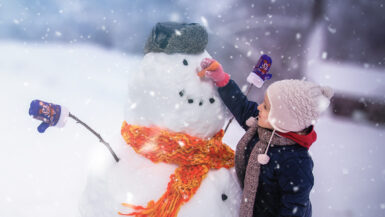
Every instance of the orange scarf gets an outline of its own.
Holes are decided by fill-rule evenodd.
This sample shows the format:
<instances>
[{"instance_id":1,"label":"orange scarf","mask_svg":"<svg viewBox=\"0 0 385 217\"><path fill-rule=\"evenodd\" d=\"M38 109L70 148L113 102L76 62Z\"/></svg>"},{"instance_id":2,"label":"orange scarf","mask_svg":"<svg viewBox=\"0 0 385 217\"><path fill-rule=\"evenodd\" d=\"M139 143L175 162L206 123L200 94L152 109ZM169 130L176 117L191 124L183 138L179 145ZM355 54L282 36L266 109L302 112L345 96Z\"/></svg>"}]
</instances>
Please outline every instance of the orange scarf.
<instances>
[{"instance_id":1,"label":"orange scarf","mask_svg":"<svg viewBox=\"0 0 385 217\"><path fill-rule=\"evenodd\" d=\"M147 207L139 206L123 203L123 206L131 208L135 210L135 212L124 214L119 211L119 215L143 217L175 217L183 204L189 201L198 189L202 181L208 173L209 169L230 168L234 166L234 151L221 141L224 134L223 130L219 131L215 136L208 140L204 140L197 137L193 137L183 133L178 133L169 131L156 127L144 127L126 124L128 122L123 122L121 133L125 141L129 145L139 154L149 159L155 163L162 162L174 164L179 166L170 177L166 192L155 202L152 200L148 202Z\"/></svg>"}]
</instances>

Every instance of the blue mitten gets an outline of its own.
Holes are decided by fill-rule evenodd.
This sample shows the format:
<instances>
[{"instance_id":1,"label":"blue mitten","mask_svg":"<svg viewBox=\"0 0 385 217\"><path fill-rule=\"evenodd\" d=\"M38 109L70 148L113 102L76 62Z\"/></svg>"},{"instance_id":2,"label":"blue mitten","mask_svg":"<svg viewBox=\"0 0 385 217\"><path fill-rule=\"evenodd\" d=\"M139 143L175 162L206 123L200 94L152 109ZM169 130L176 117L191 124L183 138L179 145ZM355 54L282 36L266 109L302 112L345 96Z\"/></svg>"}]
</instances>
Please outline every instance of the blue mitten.
<instances>
[{"instance_id":1,"label":"blue mitten","mask_svg":"<svg viewBox=\"0 0 385 217\"><path fill-rule=\"evenodd\" d=\"M272 78L272 74L270 74L268 73L270 69L272 63L272 59L267 55L262 55L259 60L257 64L255 66L252 72L251 71L248 77L247 76L247 80L250 84L251 83L259 88L262 87L263 84L265 80L268 80Z\"/></svg>"},{"instance_id":2,"label":"blue mitten","mask_svg":"<svg viewBox=\"0 0 385 217\"><path fill-rule=\"evenodd\" d=\"M68 110L66 108L59 105L54 104L45 102L40 100L33 100L30 105L29 111L29 115L34 116L32 117L36 119L42 121L42 122L38 127L38 132L43 133L44 133L46 129L50 126L63 127L69 114Z\"/></svg>"}]
</instances>

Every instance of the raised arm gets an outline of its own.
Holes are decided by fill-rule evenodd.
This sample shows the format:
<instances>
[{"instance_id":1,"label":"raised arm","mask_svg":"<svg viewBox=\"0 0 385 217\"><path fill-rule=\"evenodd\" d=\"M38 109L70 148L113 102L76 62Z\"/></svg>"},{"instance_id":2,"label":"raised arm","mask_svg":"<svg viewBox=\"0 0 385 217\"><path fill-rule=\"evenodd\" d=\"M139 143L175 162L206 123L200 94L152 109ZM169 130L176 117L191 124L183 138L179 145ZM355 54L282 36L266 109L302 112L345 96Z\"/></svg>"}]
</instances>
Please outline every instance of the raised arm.
<instances>
[{"instance_id":1,"label":"raised arm","mask_svg":"<svg viewBox=\"0 0 385 217\"><path fill-rule=\"evenodd\" d=\"M202 60L201 65L202 70L197 74L202 77L204 76L213 80L215 84L218 88L218 91L222 99L226 106L227 106L238 122L246 131L248 128L245 123L249 117L258 115L258 104L255 102L249 101L245 95L242 92L238 86L234 81L230 79L230 75L224 72L222 66L218 62L213 59L207 58Z\"/></svg>"},{"instance_id":2,"label":"raised arm","mask_svg":"<svg viewBox=\"0 0 385 217\"><path fill-rule=\"evenodd\" d=\"M258 104L256 102L250 101L247 98L242 92L237 84L233 80L229 80L227 85L218 88L218 91L222 100L234 116L238 123L247 131L248 127L245 122L250 116L256 117L259 112L257 108Z\"/></svg>"}]
</instances>

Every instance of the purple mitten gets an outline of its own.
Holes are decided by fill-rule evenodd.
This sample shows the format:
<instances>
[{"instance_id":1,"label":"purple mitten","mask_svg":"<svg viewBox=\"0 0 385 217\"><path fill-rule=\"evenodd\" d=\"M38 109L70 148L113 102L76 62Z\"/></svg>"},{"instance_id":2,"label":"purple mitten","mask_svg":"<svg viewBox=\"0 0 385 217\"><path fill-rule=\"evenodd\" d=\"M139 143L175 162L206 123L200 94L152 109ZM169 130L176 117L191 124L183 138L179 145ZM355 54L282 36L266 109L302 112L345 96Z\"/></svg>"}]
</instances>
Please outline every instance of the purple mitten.
<instances>
[{"instance_id":1,"label":"purple mitten","mask_svg":"<svg viewBox=\"0 0 385 217\"><path fill-rule=\"evenodd\" d=\"M69 111L66 108L59 105L54 104L45 102L40 100L33 100L30 105L29 111L29 115L34 116L32 117L36 119L42 121L42 122L38 127L38 132L43 133L44 133L46 129L50 126L63 127L65 124L66 120L69 115Z\"/></svg>"},{"instance_id":2,"label":"purple mitten","mask_svg":"<svg viewBox=\"0 0 385 217\"><path fill-rule=\"evenodd\" d=\"M272 62L271 58L267 55L262 55L259 60L257 64L255 66L252 72L251 71L248 77L247 76L247 80L250 84L251 83L259 88L262 87L263 84L265 80L267 80L271 79L272 76L273 75L268 73L270 69Z\"/></svg>"}]
</instances>

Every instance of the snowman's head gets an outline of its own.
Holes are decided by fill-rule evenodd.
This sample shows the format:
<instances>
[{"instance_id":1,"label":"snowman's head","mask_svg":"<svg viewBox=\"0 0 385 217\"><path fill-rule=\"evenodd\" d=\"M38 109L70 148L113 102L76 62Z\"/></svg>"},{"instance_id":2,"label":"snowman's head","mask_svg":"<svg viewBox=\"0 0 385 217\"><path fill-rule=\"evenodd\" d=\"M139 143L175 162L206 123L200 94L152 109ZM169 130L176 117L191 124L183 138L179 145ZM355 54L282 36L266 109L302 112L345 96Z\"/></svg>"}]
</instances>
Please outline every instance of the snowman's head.
<instances>
[{"instance_id":1,"label":"snowman's head","mask_svg":"<svg viewBox=\"0 0 385 217\"><path fill-rule=\"evenodd\" d=\"M128 97L125 115L127 123L148 126L152 125L165 128L178 132L184 132L194 136L205 138L211 137L223 127L227 113L227 110L220 98L218 94L217 89L211 80L205 78L201 78L196 74L202 60L210 56L199 44L190 41L181 45L185 47L188 43L195 45L192 52L179 52L186 48L181 47L176 43L171 46L171 51L176 49L178 52L169 52L167 45L172 43L173 39L166 38L170 35L159 36L159 31L155 29L150 39L152 44L158 38L163 39L157 44L156 53L147 48L152 46L146 46L146 53L139 69L130 75L128 90ZM184 40L179 37L189 34L182 28L168 32L179 40ZM160 52L159 49L166 49L165 52ZM187 40L196 40L190 38ZM188 48L191 51L191 47Z\"/></svg>"}]
</instances>

